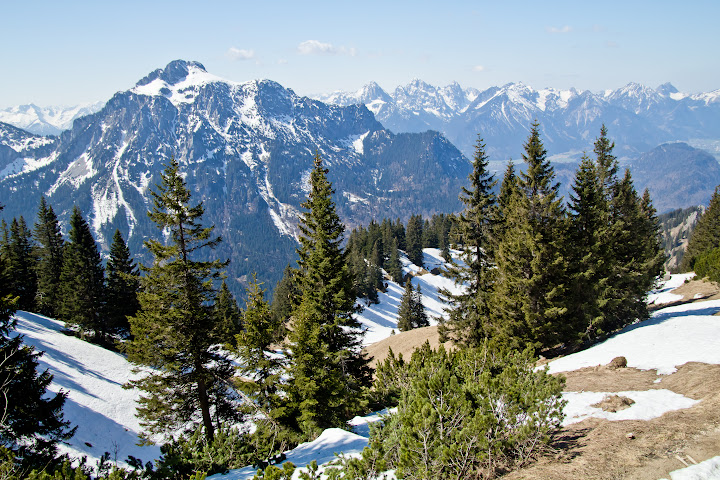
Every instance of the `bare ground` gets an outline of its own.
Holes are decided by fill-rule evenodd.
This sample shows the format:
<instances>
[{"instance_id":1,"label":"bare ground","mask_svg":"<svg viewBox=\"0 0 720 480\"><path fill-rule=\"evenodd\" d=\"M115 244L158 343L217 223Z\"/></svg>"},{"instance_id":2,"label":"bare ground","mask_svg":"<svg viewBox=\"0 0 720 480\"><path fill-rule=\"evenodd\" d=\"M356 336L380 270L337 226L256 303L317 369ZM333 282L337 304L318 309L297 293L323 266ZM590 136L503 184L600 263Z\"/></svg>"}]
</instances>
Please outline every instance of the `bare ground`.
<instances>
[{"instance_id":1,"label":"bare ground","mask_svg":"<svg viewBox=\"0 0 720 480\"><path fill-rule=\"evenodd\" d=\"M720 366L692 362L681 366L672 375L658 376L656 372L627 368L612 369L607 366L590 367L562 374L566 377L566 391L591 391L612 393L633 390L668 389L701 402L691 408L670 412L652 420L613 421L590 419L562 428L555 437L549 452L532 465L514 471L503 476L503 480L575 480L579 479L608 480L622 479L655 480L669 477L669 472L720 455ZM427 340L435 348L440 344L436 327L426 327L396 334L365 349L374 358L373 364L385 358L389 348L408 359L413 350ZM683 300L675 303L700 301L720 298L720 289L717 285L693 279L672 292L683 296ZM445 348L452 348L448 342ZM614 398L610 403L619 402Z\"/></svg>"}]
</instances>

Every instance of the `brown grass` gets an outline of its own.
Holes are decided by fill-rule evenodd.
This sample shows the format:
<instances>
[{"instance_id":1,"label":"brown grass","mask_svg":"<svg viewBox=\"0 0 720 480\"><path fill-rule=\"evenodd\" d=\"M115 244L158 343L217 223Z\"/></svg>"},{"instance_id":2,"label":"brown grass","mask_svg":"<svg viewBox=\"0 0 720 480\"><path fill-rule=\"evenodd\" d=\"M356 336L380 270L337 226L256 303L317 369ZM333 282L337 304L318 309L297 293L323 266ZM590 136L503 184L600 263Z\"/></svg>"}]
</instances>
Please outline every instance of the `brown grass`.
<instances>
[{"instance_id":1,"label":"brown grass","mask_svg":"<svg viewBox=\"0 0 720 480\"><path fill-rule=\"evenodd\" d=\"M541 458L534 464L504 475L503 480L575 480L579 479L608 480L622 479L651 480L669 478L670 471L720 455L720 365L710 365L699 363L686 363L671 375L658 376L656 372L627 368L612 369L607 366L590 367L562 374L566 377L566 391L590 391L614 393L624 391L658 389L665 388L701 402L691 408L667 413L660 417L649 421L610 421L599 419L588 419L561 429L552 441L552 453ZM373 364L385 358L389 348L408 359L414 349L427 341L435 348L440 344L436 327L427 327L397 334L368 347L366 351L375 358ZM720 298L720 290L717 285L693 279L672 292L685 297L678 303L699 301ZM610 395L609 403L624 403L618 395Z\"/></svg>"}]
</instances>

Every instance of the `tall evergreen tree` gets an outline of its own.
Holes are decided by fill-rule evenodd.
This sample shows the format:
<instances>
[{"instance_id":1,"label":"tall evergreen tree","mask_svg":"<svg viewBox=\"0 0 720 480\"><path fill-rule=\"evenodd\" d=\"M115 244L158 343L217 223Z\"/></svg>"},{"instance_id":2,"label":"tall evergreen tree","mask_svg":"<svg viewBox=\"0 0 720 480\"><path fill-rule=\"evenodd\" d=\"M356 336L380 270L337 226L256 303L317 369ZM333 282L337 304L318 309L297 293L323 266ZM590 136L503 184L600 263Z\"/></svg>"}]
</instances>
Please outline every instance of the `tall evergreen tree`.
<instances>
[{"instance_id":1,"label":"tall evergreen tree","mask_svg":"<svg viewBox=\"0 0 720 480\"><path fill-rule=\"evenodd\" d=\"M18 296L18 308L25 310L34 310L37 289L36 264L31 234L23 217L20 216L19 220L14 218L11 223L8 246L7 268L10 274L8 279L13 293Z\"/></svg>"},{"instance_id":2,"label":"tall evergreen tree","mask_svg":"<svg viewBox=\"0 0 720 480\"><path fill-rule=\"evenodd\" d=\"M698 221L696 226L691 235L680 267L682 271L693 271L695 262L697 257L714 249L720 247L720 186L717 186L711 198L708 206Z\"/></svg>"},{"instance_id":3,"label":"tall evergreen tree","mask_svg":"<svg viewBox=\"0 0 720 480\"><path fill-rule=\"evenodd\" d=\"M390 246L390 253L388 261L386 263L386 271L392 278L396 283L401 283L403 275L402 274L402 267L400 259L400 254L398 246L397 239L393 237Z\"/></svg>"},{"instance_id":4,"label":"tall evergreen tree","mask_svg":"<svg viewBox=\"0 0 720 480\"><path fill-rule=\"evenodd\" d=\"M423 232L423 221L421 215L411 215L409 220L405 235L406 251L409 261L422 268L423 264L422 238Z\"/></svg>"},{"instance_id":5,"label":"tall evergreen tree","mask_svg":"<svg viewBox=\"0 0 720 480\"><path fill-rule=\"evenodd\" d=\"M139 270L119 230L116 229L110 249L106 270L106 302L105 307L107 328L111 332L125 335L129 333L130 328L128 317L135 315L139 308L137 296L139 288Z\"/></svg>"},{"instance_id":6,"label":"tall evergreen tree","mask_svg":"<svg viewBox=\"0 0 720 480\"><path fill-rule=\"evenodd\" d=\"M478 137L473 164L473 169L469 177L470 187L463 187L459 196L465 207L458 218L459 247L462 251L463 266L452 266L449 271L456 284L464 284L468 286L462 293L452 294L446 290L442 292L451 306L449 313L449 321L439 326L441 338L451 337L455 342L471 346L478 346L489 333L487 325L491 315L490 299L493 283L494 262L491 244L496 198L492 191L496 183L493 177L488 171L488 159L482 139Z\"/></svg>"},{"instance_id":7,"label":"tall evergreen tree","mask_svg":"<svg viewBox=\"0 0 720 480\"><path fill-rule=\"evenodd\" d=\"M283 358L272 351L272 346L280 343L285 335L281 319L272 314L270 307L264 297L264 291L254 275L253 279L247 289L247 301L243 315L242 329L236 336L237 352L242 361L239 370L241 375L240 388L252 401L254 408L258 409L268 420L283 419L287 414L284 409L282 399L280 395L281 377L283 370Z\"/></svg>"},{"instance_id":8,"label":"tall evergreen tree","mask_svg":"<svg viewBox=\"0 0 720 480\"><path fill-rule=\"evenodd\" d=\"M406 331L416 328L429 326L429 321L422 300L420 285L418 284L417 289L414 289L410 278L408 278L405 284L405 288L398 311L398 321L397 325L399 330Z\"/></svg>"},{"instance_id":9,"label":"tall evergreen tree","mask_svg":"<svg viewBox=\"0 0 720 480\"><path fill-rule=\"evenodd\" d=\"M297 426L308 435L313 435L328 427L339 427L358 410L361 389L370 384L370 371L367 360L361 351L362 332L358 321L353 317L355 297L352 287L352 280L341 245L345 229L337 214L332 198L333 191L320 157L316 154L310 178L310 193L302 208L307 210L301 215L298 281L300 301L294 312L290 336L290 365L288 373L291 379L290 399L298 410Z\"/></svg>"},{"instance_id":10,"label":"tall evergreen tree","mask_svg":"<svg viewBox=\"0 0 720 480\"><path fill-rule=\"evenodd\" d=\"M218 324L218 333L222 343L231 344L235 343L235 337L242 327L242 317L241 312L234 297L230 291L225 281L223 280L219 289L215 303L215 312Z\"/></svg>"},{"instance_id":11,"label":"tall evergreen tree","mask_svg":"<svg viewBox=\"0 0 720 480\"><path fill-rule=\"evenodd\" d=\"M68 324L79 328L82 336L88 331L94 332L94 339L103 344L107 330L107 326L104 320L104 270L98 249L89 227L76 205L73 210L70 222L69 241L64 248L63 263L60 277L61 285L60 318Z\"/></svg>"},{"instance_id":12,"label":"tall evergreen tree","mask_svg":"<svg viewBox=\"0 0 720 480\"><path fill-rule=\"evenodd\" d=\"M60 300L58 296L63 259L64 242L57 217L43 195L38 211L38 220L34 227L34 238L37 245L36 251L37 261L36 273L38 285L36 301L38 311L44 315L54 317L58 315Z\"/></svg>"},{"instance_id":13,"label":"tall evergreen tree","mask_svg":"<svg viewBox=\"0 0 720 480\"><path fill-rule=\"evenodd\" d=\"M502 211L504 233L496 249L497 274L492 303L497 317L494 328L498 329L498 334L519 345L531 345L536 348L549 347L564 339L570 334L566 319L567 308L566 303L567 262L562 247L565 241L565 214L552 167L546 157L547 153L540 139L539 124L534 122L522 156L527 165L527 171L521 173L517 181L517 193L510 196L509 203Z\"/></svg>"},{"instance_id":14,"label":"tall evergreen tree","mask_svg":"<svg viewBox=\"0 0 720 480\"><path fill-rule=\"evenodd\" d=\"M9 279L6 275L4 265L0 265L0 358L4 359L0 363L0 445L13 451L17 461L41 468L56 456L56 443L69 439L76 431L63 419L62 409L68 393L62 391L49 395L47 389L53 378L47 371L38 372L38 358L42 354L23 344L23 337L15 333L16 321L13 317L16 307L18 297L11 292ZM0 257L0 264L4 264L5 260Z\"/></svg>"},{"instance_id":15,"label":"tall evergreen tree","mask_svg":"<svg viewBox=\"0 0 720 480\"><path fill-rule=\"evenodd\" d=\"M576 174L569 205L570 218L567 247L571 278L569 289L569 318L573 323L573 329L582 337L591 335L597 326L603 322L603 310L605 306L602 297L608 286L609 267L612 263L608 226L609 220L609 206L603 190L603 181L599 178L597 165L589 157L584 156Z\"/></svg>"},{"instance_id":16,"label":"tall evergreen tree","mask_svg":"<svg viewBox=\"0 0 720 480\"><path fill-rule=\"evenodd\" d=\"M271 305L271 310L273 317L279 321L283 325L289 320L293 310L299 302L299 290L295 278L296 270L289 265L287 265L283 273L283 276L274 289Z\"/></svg>"},{"instance_id":17,"label":"tall evergreen tree","mask_svg":"<svg viewBox=\"0 0 720 480\"><path fill-rule=\"evenodd\" d=\"M180 172L178 162L173 158L166 166L156 191L152 191L153 203L149 216L161 231L169 232L167 244L154 239L147 240L144 245L154 257L153 265L140 267L147 273L141 280L140 309L130 320L133 339L128 348L129 359L136 364L153 367L152 373L129 383L145 392L139 401L138 414L151 432L170 433L190 421L201 421L207 440L212 440L218 423L227 419L237 420L237 416L227 384L233 373L232 363L217 347L222 338L213 303L217 295L214 283L220 279L220 270L227 264L218 260L204 261L196 258L203 251L213 248L221 241L220 237L213 237L213 227L204 227L201 222L204 211L202 203L191 206L191 195Z\"/></svg>"}]
</instances>

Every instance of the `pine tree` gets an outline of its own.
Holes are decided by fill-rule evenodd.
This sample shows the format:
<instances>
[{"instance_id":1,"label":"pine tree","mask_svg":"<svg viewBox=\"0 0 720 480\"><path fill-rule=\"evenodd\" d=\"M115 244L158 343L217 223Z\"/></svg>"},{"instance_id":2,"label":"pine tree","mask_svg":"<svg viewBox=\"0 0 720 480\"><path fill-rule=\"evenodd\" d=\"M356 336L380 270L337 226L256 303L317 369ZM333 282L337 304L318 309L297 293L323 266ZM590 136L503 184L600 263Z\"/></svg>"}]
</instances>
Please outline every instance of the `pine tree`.
<instances>
[{"instance_id":1,"label":"pine tree","mask_svg":"<svg viewBox=\"0 0 720 480\"><path fill-rule=\"evenodd\" d=\"M540 139L539 125L536 121L532 126L523 157L528 169L517 178L517 192L511 195L502 213L504 231L495 251L497 265L496 278L492 299L493 309L497 316L493 326L497 330L497 334L513 344L533 346L537 348L550 347L565 339L570 333L565 317L567 310L566 299L567 263L562 247L565 241L565 214L552 167L546 157L547 153Z\"/></svg>"},{"instance_id":2,"label":"pine tree","mask_svg":"<svg viewBox=\"0 0 720 480\"><path fill-rule=\"evenodd\" d=\"M220 280L220 270L227 264L218 260L206 261L196 259L201 252L214 248L222 239L212 236L214 227L204 227L201 222L204 211L202 203L191 206L191 195L179 170L179 163L173 157L161 176L161 182L152 193L153 199L152 209L148 214L160 231L169 232L167 244L154 239L147 240L144 245L154 257L153 265L140 267L147 273L141 280L141 291L138 296L141 308L135 316L130 318L131 330L134 338L128 348L129 359L135 364L153 367L152 373L129 383L145 392L139 401L138 412L143 424L156 433L170 433L188 422L201 420L207 440L212 441L216 427L213 421L236 420L237 414L228 390L228 382L234 372L231 362L217 347L222 340L213 303L217 295L214 282Z\"/></svg>"},{"instance_id":3,"label":"pine tree","mask_svg":"<svg viewBox=\"0 0 720 480\"><path fill-rule=\"evenodd\" d=\"M67 440L74 434L75 428L71 429L69 423L63 419L62 409L68 393L62 391L49 395L47 389L53 378L47 371L38 372L38 358L42 354L23 344L23 337L14 333L17 321L13 318L18 298L10 290L10 283L5 273L4 265L0 265L0 359L0 403L0 445L8 448L14 452L17 461L23 461L26 465L42 467L56 456L56 446L58 442ZM0 264L4 264L4 259L0 259Z\"/></svg>"},{"instance_id":4,"label":"pine tree","mask_svg":"<svg viewBox=\"0 0 720 480\"><path fill-rule=\"evenodd\" d=\"M65 246L63 258L63 264L60 277L60 288L61 296L59 317L69 325L78 327L82 336L87 331L93 331L95 340L103 344L107 330L107 326L104 320L104 270L99 252L95 241L91 233L89 226L82 216L79 208L75 205L70 222L69 241Z\"/></svg>"},{"instance_id":5,"label":"pine tree","mask_svg":"<svg viewBox=\"0 0 720 480\"><path fill-rule=\"evenodd\" d=\"M297 426L308 435L313 435L325 428L342 426L347 419L359 409L361 389L370 384L370 371L367 360L361 351L362 334L357 320L353 317L355 300L350 273L341 246L343 239L344 227L337 214L332 197L333 191L320 157L316 154L310 180L310 193L303 207L306 211L301 215L298 281L300 301L293 314L290 341L290 364L288 373L291 379L290 398L298 411Z\"/></svg>"},{"instance_id":6,"label":"pine tree","mask_svg":"<svg viewBox=\"0 0 720 480\"><path fill-rule=\"evenodd\" d=\"M110 249L106 270L106 302L105 306L107 327L110 332L125 335L129 334L130 327L128 317L135 315L139 308L137 296L139 288L139 272L136 264L131 257L130 252L119 230L116 229Z\"/></svg>"},{"instance_id":7,"label":"pine tree","mask_svg":"<svg viewBox=\"0 0 720 480\"><path fill-rule=\"evenodd\" d=\"M31 234L23 217L21 215L19 220L14 218L11 223L8 245L7 267L10 274L8 278L12 292L19 297L18 302L18 308L30 311L34 310L37 289L36 262Z\"/></svg>"},{"instance_id":8,"label":"pine tree","mask_svg":"<svg viewBox=\"0 0 720 480\"><path fill-rule=\"evenodd\" d=\"M494 281L492 277L494 262L491 244L496 198L492 191L496 183L493 177L488 171L488 159L482 139L478 137L473 164L473 170L469 176L470 186L462 188L460 198L464 205L464 209L458 217L459 246L462 250L461 257L464 263L463 267L452 266L449 271L456 284L466 284L467 288L463 293L453 294L447 291L441 292L451 305L448 322L440 325L439 330L442 338L451 337L455 342L470 346L477 346L490 333L487 325L491 316L490 295Z\"/></svg>"},{"instance_id":9,"label":"pine tree","mask_svg":"<svg viewBox=\"0 0 720 480\"><path fill-rule=\"evenodd\" d=\"M707 208L698 221L696 226L691 235L681 265L681 271L693 271L695 262L697 257L714 249L720 247L720 185L715 190Z\"/></svg>"},{"instance_id":10,"label":"pine tree","mask_svg":"<svg viewBox=\"0 0 720 480\"><path fill-rule=\"evenodd\" d=\"M405 236L406 249L406 253L410 261L421 268L423 265L422 237L423 233L423 223L421 215L411 215L408 224Z\"/></svg>"},{"instance_id":11,"label":"pine tree","mask_svg":"<svg viewBox=\"0 0 720 480\"><path fill-rule=\"evenodd\" d=\"M58 296L63 258L64 241L57 218L52 207L48 205L43 195L38 211L38 220L34 227L34 237L36 244L37 266L36 271L38 286L36 300L38 311L43 315L54 317L58 315L60 301Z\"/></svg>"}]
</instances>

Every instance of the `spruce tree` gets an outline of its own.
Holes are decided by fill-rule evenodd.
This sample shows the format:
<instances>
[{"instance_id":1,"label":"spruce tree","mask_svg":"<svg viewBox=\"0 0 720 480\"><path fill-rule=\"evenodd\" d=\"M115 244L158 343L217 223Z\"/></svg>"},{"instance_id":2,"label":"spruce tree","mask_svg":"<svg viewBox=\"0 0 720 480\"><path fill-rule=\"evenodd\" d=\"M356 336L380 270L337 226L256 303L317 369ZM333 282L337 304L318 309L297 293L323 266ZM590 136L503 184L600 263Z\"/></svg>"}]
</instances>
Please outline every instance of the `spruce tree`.
<instances>
[{"instance_id":1,"label":"spruce tree","mask_svg":"<svg viewBox=\"0 0 720 480\"><path fill-rule=\"evenodd\" d=\"M57 218L52 208L42 196L38 212L38 220L34 227L34 238L37 245L36 251L37 261L36 273L38 284L36 302L39 313L52 317L56 317L58 313L60 300L58 296L63 258L64 241Z\"/></svg>"},{"instance_id":2,"label":"spruce tree","mask_svg":"<svg viewBox=\"0 0 720 480\"><path fill-rule=\"evenodd\" d=\"M390 248L390 253L388 261L386 263L386 271L396 283L400 283L403 281L402 268L400 257L400 253L398 247L397 240L393 236L392 241Z\"/></svg>"},{"instance_id":3,"label":"spruce tree","mask_svg":"<svg viewBox=\"0 0 720 480\"><path fill-rule=\"evenodd\" d=\"M271 305L271 310L273 317L283 325L289 320L293 310L299 301L299 292L295 278L296 271L288 264L283 272L283 276L274 289Z\"/></svg>"},{"instance_id":4,"label":"spruce tree","mask_svg":"<svg viewBox=\"0 0 720 480\"><path fill-rule=\"evenodd\" d=\"M400 331L407 331L414 328L413 322L415 294L410 277L405 283L404 290L398 310L398 319L397 326Z\"/></svg>"},{"instance_id":5,"label":"spruce tree","mask_svg":"<svg viewBox=\"0 0 720 480\"><path fill-rule=\"evenodd\" d=\"M237 420L237 413L228 390L228 382L234 372L231 362L217 346L223 341L213 302L217 295L215 284L227 262L200 260L198 255L213 249L222 239L213 236L213 227L204 227L201 222L204 211L202 203L191 205L191 194L180 172L178 162L172 158L161 175L161 181L152 192L153 202L149 217L157 225L159 232L168 232L166 244L154 239L147 240L144 245L154 257L153 265L140 267L147 273L141 278L140 309L130 321L133 340L128 347L129 360L136 364L154 368L145 377L129 383L144 392L139 401L138 415L151 432L172 434L189 422L201 421L207 440L212 441L217 424L225 420Z\"/></svg>"},{"instance_id":6,"label":"spruce tree","mask_svg":"<svg viewBox=\"0 0 720 480\"><path fill-rule=\"evenodd\" d=\"M242 329L236 336L237 354L242 359L239 371L241 375L239 385L244 394L252 400L253 408L257 408L268 420L283 419L286 414L280 393L284 359L272 350L273 345L279 345L285 334L281 318L272 314L269 304L265 300L262 286L253 275L253 279L247 289L246 309L242 312Z\"/></svg>"},{"instance_id":7,"label":"spruce tree","mask_svg":"<svg viewBox=\"0 0 720 480\"><path fill-rule=\"evenodd\" d=\"M419 282L413 296L414 297L413 314L413 322L414 328L426 327L430 325L428 317L423 303L422 302L422 296L421 287Z\"/></svg>"},{"instance_id":8,"label":"spruce tree","mask_svg":"<svg viewBox=\"0 0 720 480\"><path fill-rule=\"evenodd\" d=\"M18 309L30 311L34 310L37 289L36 262L31 234L23 217L21 215L19 219L13 218L11 223L8 246L7 268L10 274L8 278L12 292L18 296Z\"/></svg>"},{"instance_id":9,"label":"spruce tree","mask_svg":"<svg viewBox=\"0 0 720 480\"><path fill-rule=\"evenodd\" d=\"M454 266L449 269L450 277L454 279L456 284L464 284L468 286L461 294L452 294L446 290L442 292L450 305L448 322L439 326L440 335L444 339L448 337L459 343L470 346L478 346L489 333L487 325L491 315L490 298L493 282L494 260L491 246L496 198L492 191L496 183L493 177L488 171L488 159L482 139L478 137L473 163L473 169L469 177L470 183L469 187L462 187L460 198L465 207L458 217L458 241L464 266Z\"/></svg>"},{"instance_id":10,"label":"spruce tree","mask_svg":"<svg viewBox=\"0 0 720 480\"><path fill-rule=\"evenodd\" d=\"M609 206L603 190L603 184L598 175L596 164L588 156L584 156L576 173L569 204L570 215L567 248L570 267L569 304L569 318L573 323L573 330L581 337L591 336L598 325L603 322L603 295L610 281L608 268L612 263L608 226L609 218Z\"/></svg>"},{"instance_id":11,"label":"spruce tree","mask_svg":"<svg viewBox=\"0 0 720 480\"><path fill-rule=\"evenodd\" d=\"M681 265L681 271L693 271L695 262L697 257L714 249L720 247L720 185L715 190L705 211L699 219L690 237Z\"/></svg>"},{"instance_id":12,"label":"spruce tree","mask_svg":"<svg viewBox=\"0 0 720 480\"><path fill-rule=\"evenodd\" d=\"M570 326L566 324L567 307L566 302L567 262L562 248L565 241L565 214L552 167L546 157L547 153L540 139L539 124L534 122L522 156L528 168L517 179L517 191L511 195L501 214L503 219L503 234L495 250L497 267L492 299L493 310L496 317L493 327L499 335L513 345L531 345L536 349L553 346L558 342L563 341L571 334Z\"/></svg>"},{"instance_id":13,"label":"spruce tree","mask_svg":"<svg viewBox=\"0 0 720 480\"><path fill-rule=\"evenodd\" d=\"M215 313L217 318L219 335L222 343L233 344L237 333L242 329L242 317L241 312L234 297L230 291L225 281L223 280L219 289L215 303Z\"/></svg>"},{"instance_id":14,"label":"spruce tree","mask_svg":"<svg viewBox=\"0 0 720 480\"><path fill-rule=\"evenodd\" d=\"M110 332L125 335L129 334L130 327L128 317L135 315L140 306L137 297L139 286L139 270L119 230L116 229L110 249L106 270L106 302L105 306L107 327Z\"/></svg>"},{"instance_id":15,"label":"spruce tree","mask_svg":"<svg viewBox=\"0 0 720 480\"><path fill-rule=\"evenodd\" d=\"M84 336L85 332L92 331L96 342L104 343L107 327L104 317L104 270L98 249L89 227L77 206L74 206L70 222L69 240L64 249L63 262L60 278L60 289L61 295L59 317L69 325L80 329L80 334Z\"/></svg>"},{"instance_id":16,"label":"spruce tree","mask_svg":"<svg viewBox=\"0 0 720 480\"><path fill-rule=\"evenodd\" d=\"M422 268L423 264L422 238L423 232L423 221L421 215L412 215L410 217L405 235L406 253L410 262Z\"/></svg>"},{"instance_id":17,"label":"spruce tree","mask_svg":"<svg viewBox=\"0 0 720 480\"><path fill-rule=\"evenodd\" d=\"M23 337L15 333L16 321L13 317L16 308L18 297L11 292L9 279L6 275L4 266L5 260L0 258L0 356L3 360L0 364L0 411L2 415L0 423L0 444L12 450L18 462L41 468L56 456L56 443L70 439L75 430L63 419L62 409L68 393L61 391L49 395L47 389L53 378L47 371L38 372L38 358L42 354L23 344Z\"/></svg>"},{"instance_id":18,"label":"spruce tree","mask_svg":"<svg viewBox=\"0 0 720 480\"><path fill-rule=\"evenodd\" d=\"M302 205L306 211L302 213L299 226L301 230L297 279L300 292L300 301L293 314L290 336L290 364L288 373L292 383L289 387L289 397L298 412L297 426L308 435L315 435L325 428L343 426L346 420L358 411L362 389L370 384L370 371L367 360L361 351L362 332L358 321L353 317L355 300L351 277L341 245L343 240L344 227L339 218L332 197L333 191L320 157L316 154L310 178L310 190L308 198Z\"/></svg>"}]
</instances>

